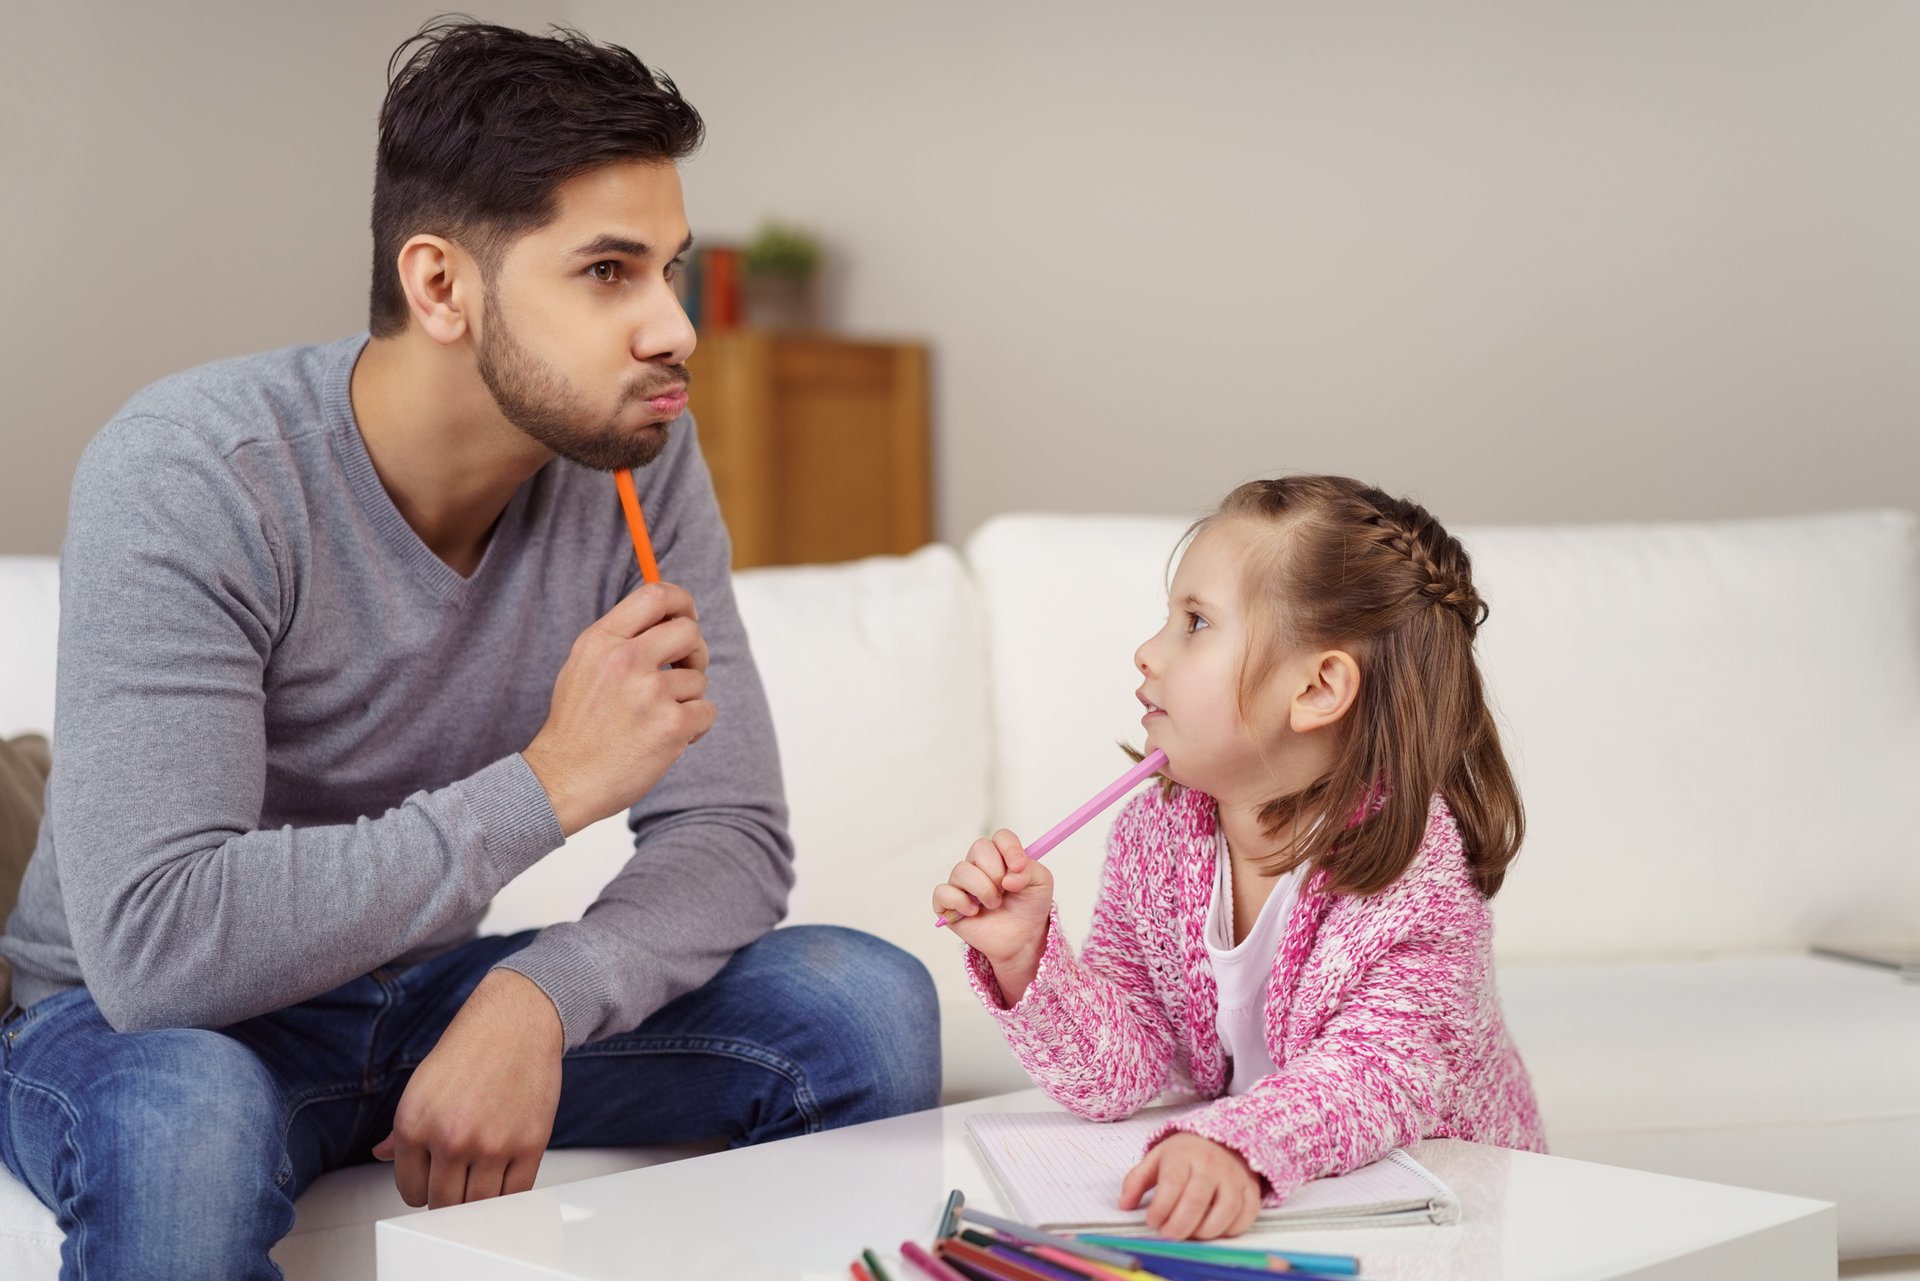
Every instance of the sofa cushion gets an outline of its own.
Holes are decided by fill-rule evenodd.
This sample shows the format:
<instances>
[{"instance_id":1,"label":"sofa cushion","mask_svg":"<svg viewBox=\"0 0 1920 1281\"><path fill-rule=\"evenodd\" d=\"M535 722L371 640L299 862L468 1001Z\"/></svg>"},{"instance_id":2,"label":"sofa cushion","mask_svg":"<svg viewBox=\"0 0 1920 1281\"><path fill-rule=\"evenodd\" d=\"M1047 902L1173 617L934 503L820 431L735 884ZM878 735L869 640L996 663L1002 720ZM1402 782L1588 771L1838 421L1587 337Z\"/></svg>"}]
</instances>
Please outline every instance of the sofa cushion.
<instances>
[{"instance_id":1,"label":"sofa cushion","mask_svg":"<svg viewBox=\"0 0 1920 1281\"><path fill-rule=\"evenodd\" d=\"M1499 981L1508 1025L1532 1076L1553 1154L1838 1202L1842 1251L1852 1257L1920 1251L1920 1226L1912 1217L1920 1198L1920 1167L1911 1158L1920 1134L1920 986L1887 970L1804 955L1766 955L1693 961L1503 966Z\"/></svg>"},{"instance_id":2,"label":"sofa cushion","mask_svg":"<svg viewBox=\"0 0 1920 1281\"><path fill-rule=\"evenodd\" d=\"M1495 907L1503 960L1677 956L1797 948L1819 939L1895 942L1920 938L1920 671L1920 539L1910 513L1860 514L1697 524L1459 530L1493 611L1480 639L1481 662L1528 810L1528 838ZM1113 740L1140 741L1131 653L1164 616L1165 566L1185 523L1172 519L1019 516L988 521L966 548L987 612L997 767L989 821L1034 836L1124 768ZM1072 932L1085 931L1108 820L1092 824L1053 855L1062 909Z\"/></svg>"},{"instance_id":3,"label":"sofa cushion","mask_svg":"<svg viewBox=\"0 0 1920 1281\"><path fill-rule=\"evenodd\" d=\"M902 947L927 965L939 995L944 1027L980 1013L966 981L953 937L931 928L930 891L984 828L991 752L986 664L978 601L957 552L936 545L901 558L875 558L851 564L747 571L736 579L741 608L771 702L792 816L797 876L790 919L796 923L836 923L870 932ZM943 1036L944 1093L947 1099L973 1097L1027 1084L988 1026L980 1035Z\"/></svg>"},{"instance_id":4,"label":"sofa cushion","mask_svg":"<svg viewBox=\"0 0 1920 1281\"><path fill-rule=\"evenodd\" d=\"M1526 844L1495 907L1502 959L1648 958L1796 949L1821 939L1892 942L1920 939L1920 661L1920 543L1912 514L1869 513L1721 523L1465 531L1492 614L1482 634L1482 660L1508 736L1530 824Z\"/></svg>"},{"instance_id":5,"label":"sofa cushion","mask_svg":"<svg viewBox=\"0 0 1920 1281\"><path fill-rule=\"evenodd\" d=\"M1132 765L1116 744L1142 742L1132 652L1164 621L1170 555L1188 522L1174 518L1037 516L998 517L985 523L965 546L984 607L993 714L993 786L987 821L1031 841ZM1046 860L1054 874L1056 899L1069 936L1077 940L1089 925L1115 806L1056 847Z\"/></svg>"},{"instance_id":6,"label":"sofa cushion","mask_svg":"<svg viewBox=\"0 0 1920 1281\"><path fill-rule=\"evenodd\" d=\"M0 735L50 731L53 722L58 613L58 571L56 558L41 556L0 556L0 661Z\"/></svg>"}]
</instances>

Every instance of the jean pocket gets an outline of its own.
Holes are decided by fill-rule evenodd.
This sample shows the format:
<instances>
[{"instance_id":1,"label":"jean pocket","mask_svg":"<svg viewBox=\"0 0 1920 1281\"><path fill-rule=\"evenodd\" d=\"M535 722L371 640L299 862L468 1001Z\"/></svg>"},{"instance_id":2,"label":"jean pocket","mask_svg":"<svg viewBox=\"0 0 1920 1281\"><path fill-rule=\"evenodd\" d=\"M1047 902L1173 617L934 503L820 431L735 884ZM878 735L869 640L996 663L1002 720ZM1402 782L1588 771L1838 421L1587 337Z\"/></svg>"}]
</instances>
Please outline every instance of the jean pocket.
<instances>
[{"instance_id":1,"label":"jean pocket","mask_svg":"<svg viewBox=\"0 0 1920 1281\"><path fill-rule=\"evenodd\" d=\"M83 985L53 994L23 1008L16 1003L10 1006L4 1019L0 1019L0 1034L9 1044L21 1037L35 1023L57 1011L90 999L90 993Z\"/></svg>"}]
</instances>

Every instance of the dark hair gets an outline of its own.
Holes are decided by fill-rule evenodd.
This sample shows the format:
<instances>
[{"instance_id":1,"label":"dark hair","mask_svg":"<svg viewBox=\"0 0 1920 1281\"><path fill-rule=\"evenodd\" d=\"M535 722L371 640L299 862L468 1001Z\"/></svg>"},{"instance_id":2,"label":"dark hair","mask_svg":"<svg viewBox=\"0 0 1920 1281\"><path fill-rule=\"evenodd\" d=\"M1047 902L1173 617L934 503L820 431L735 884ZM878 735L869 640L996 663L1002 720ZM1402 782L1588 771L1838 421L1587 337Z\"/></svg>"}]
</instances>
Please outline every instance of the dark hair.
<instances>
[{"instance_id":1,"label":"dark hair","mask_svg":"<svg viewBox=\"0 0 1920 1281\"><path fill-rule=\"evenodd\" d=\"M678 161L699 148L705 130L700 117L667 76L649 68L624 47L597 44L575 30L557 27L541 36L460 18L441 17L398 46L389 62L387 95L382 107L372 212L373 258L369 325L374 336L394 336L407 326L407 305L396 267L399 250L411 236L425 232L458 241L490 268L507 240L543 225L552 217L555 187L583 172L617 161Z\"/></svg>"},{"instance_id":2,"label":"dark hair","mask_svg":"<svg viewBox=\"0 0 1920 1281\"><path fill-rule=\"evenodd\" d=\"M1329 892L1365 895L1385 889L1410 865L1425 832L1431 795L1443 794L1456 820L1477 886L1488 899L1497 892L1524 836L1524 810L1486 699L1472 646L1489 610L1474 587L1468 553L1424 507L1343 476L1297 476L1243 483L1190 529L1184 543L1218 523L1233 522L1255 530L1257 541L1243 568L1242 592L1250 611L1250 636L1240 678L1239 703L1244 720L1255 692L1289 652L1331 645L1349 650L1360 667L1359 695L1341 727L1338 751L1330 773L1302 790L1267 801L1258 817L1276 837L1302 812L1326 816L1296 847L1284 849L1263 869L1271 874L1304 864L1327 871Z\"/></svg>"}]
</instances>

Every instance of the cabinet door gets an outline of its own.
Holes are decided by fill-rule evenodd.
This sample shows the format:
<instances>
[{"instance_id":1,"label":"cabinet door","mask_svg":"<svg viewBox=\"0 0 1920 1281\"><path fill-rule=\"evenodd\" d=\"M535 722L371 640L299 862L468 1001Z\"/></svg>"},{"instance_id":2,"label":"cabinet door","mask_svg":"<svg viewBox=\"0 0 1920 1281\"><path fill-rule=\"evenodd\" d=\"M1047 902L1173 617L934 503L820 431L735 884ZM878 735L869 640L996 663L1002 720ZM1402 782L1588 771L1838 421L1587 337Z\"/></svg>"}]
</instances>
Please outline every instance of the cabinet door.
<instances>
[{"instance_id":1,"label":"cabinet door","mask_svg":"<svg viewBox=\"0 0 1920 1281\"><path fill-rule=\"evenodd\" d=\"M693 403L722 510L734 537L736 569L757 565L826 562L911 551L931 539L925 348L912 344L858 343L813 336L733 331L704 336L691 362Z\"/></svg>"}]
</instances>

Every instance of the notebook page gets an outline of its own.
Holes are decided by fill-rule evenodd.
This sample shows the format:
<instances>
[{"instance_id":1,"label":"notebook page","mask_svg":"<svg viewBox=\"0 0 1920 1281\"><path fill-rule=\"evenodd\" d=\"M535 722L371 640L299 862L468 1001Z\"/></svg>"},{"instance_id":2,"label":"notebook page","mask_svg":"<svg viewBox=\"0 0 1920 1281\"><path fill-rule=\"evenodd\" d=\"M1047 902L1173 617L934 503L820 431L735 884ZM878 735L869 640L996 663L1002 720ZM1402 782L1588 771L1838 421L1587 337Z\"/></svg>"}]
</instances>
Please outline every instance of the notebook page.
<instances>
[{"instance_id":1,"label":"notebook page","mask_svg":"<svg viewBox=\"0 0 1920 1281\"><path fill-rule=\"evenodd\" d=\"M1139 1161L1146 1140L1170 1119L1192 1108L1150 1108L1116 1124L1089 1122L1063 1112L985 1113L967 1117L968 1129L1017 1216L1036 1227L1143 1223L1146 1211L1118 1209L1119 1188L1126 1173ZM1457 1216L1457 1207L1446 1187L1403 1151L1343 1176L1310 1182L1290 1195L1281 1207L1261 1211L1260 1221L1277 1226L1295 1220L1317 1224L1349 1220L1444 1222Z\"/></svg>"}]
</instances>

